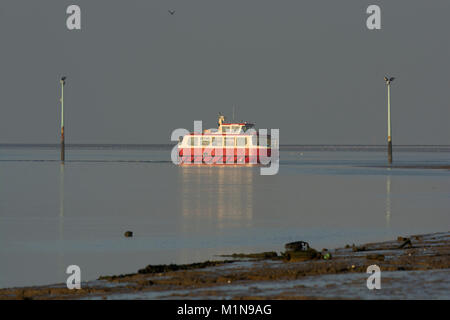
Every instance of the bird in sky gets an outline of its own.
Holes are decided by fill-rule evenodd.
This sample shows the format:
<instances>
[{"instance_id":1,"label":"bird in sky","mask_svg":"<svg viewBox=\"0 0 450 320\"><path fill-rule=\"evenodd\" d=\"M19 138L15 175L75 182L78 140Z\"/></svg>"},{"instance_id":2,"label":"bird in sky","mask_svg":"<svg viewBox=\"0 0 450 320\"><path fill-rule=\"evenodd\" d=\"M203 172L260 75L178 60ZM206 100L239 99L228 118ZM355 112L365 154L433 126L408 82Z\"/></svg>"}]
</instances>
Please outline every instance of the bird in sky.
<instances>
[{"instance_id":1,"label":"bird in sky","mask_svg":"<svg viewBox=\"0 0 450 320\"><path fill-rule=\"evenodd\" d=\"M172 15L174 15L175 11L176 10L168 10L168 12Z\"/></svg>"}]
</instances>

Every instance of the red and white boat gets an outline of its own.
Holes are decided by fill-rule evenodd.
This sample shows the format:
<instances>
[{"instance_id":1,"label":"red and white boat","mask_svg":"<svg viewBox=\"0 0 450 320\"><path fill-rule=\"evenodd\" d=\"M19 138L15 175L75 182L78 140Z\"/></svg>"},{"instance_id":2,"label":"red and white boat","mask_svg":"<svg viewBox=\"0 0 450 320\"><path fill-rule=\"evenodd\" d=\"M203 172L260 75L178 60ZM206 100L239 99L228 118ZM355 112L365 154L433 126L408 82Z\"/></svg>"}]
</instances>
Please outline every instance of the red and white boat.
<instances>
[{"instance_id":1,"label":"red and white boat","mask_svg":"<svg viewBox=\"0 0 450 320\"><path fill-rule=\"evenodd\" d=\"M180 141L178 145L179 165L251 165L268 164L267 160L271 155L271 142L270 135L260 135L256 130L254 124L248 122L232 123L225 123L225 116L219 116L218 129L207 130L186 134Z\"/></svg>"}]
</instances>

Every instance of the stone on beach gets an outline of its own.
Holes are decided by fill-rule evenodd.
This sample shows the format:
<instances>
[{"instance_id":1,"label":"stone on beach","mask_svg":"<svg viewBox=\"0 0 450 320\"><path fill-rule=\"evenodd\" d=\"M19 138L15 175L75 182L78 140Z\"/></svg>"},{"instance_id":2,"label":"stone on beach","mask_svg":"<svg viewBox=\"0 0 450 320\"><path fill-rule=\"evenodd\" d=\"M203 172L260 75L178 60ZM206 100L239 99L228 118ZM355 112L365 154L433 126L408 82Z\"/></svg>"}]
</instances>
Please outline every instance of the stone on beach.
<instances>
[{"instance_id":1,"label":"stone on beach","mask_svg":"<svg viewBox=\"0 0 450 320\"><path fill-rule=\"evenodd\" d=\"M133 236L133 232L131 231L126 231L124 234L125 237L132 237Z\"/></svg>"}]
</instances>

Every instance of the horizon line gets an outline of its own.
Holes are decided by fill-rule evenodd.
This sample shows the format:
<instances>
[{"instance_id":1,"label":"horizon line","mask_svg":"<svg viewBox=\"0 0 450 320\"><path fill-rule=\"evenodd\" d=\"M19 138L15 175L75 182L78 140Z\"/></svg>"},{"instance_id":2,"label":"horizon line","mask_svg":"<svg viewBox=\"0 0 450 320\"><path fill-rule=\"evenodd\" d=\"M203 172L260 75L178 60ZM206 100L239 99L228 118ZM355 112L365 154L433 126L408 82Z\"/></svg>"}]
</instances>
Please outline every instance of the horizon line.
<instances>
[{"instance_id":1,"label":"horizon line","mask_svg":"<svg viewBox=\"0 0 450 320\"><path fill-rule=\"evenodd\" d=\"M173 146L177 143L174 140L174 143L66 143L65 146L132 146ZM343 144L345 143L331 144L320 143L308 144L288 143L286 144L280 144L280 147L293 147L297 146L312 147L342 146L347 147L384 147L388 144ZM47 146L51 147L56 146L60 146L60 143L0 143L0 146ZM394 146L401 147L450 147L450 144L394 144Z\"/></svg>"}]
</instances>

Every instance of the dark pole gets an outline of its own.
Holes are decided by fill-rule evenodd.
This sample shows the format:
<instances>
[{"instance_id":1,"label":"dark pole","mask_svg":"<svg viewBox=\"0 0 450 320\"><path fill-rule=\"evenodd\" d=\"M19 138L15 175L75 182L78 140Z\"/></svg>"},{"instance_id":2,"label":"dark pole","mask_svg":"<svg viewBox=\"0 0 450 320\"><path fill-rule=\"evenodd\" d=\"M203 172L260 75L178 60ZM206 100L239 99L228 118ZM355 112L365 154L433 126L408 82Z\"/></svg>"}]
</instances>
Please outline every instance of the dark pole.
<instances>
[{"instance_id":1,"label":"dark pole","mask_svg":"<svg viewBox=\"0 0 450 320\"><path fill-rule=\"evenodd\" d=\"M64 88L65 82L66 76L62 77L60 81L61 85L61 161L64 162L65 160L65 146L64 127Z\"/></svg>"},{"instance_id":2,"label":"dark pole","mask_svg":"<svg viewBox=\"0 0 450 320\"><path fill-rule=\"evenodd\" d=\"M391 115L390 96L390 86L391 82L395 79L394 77L388 78L390 77L384 77L385 81L387 85L388 95L388 164L392 164L393 159L392 150L392 141L391 122Z\"/></svg>"}]
</instances>

